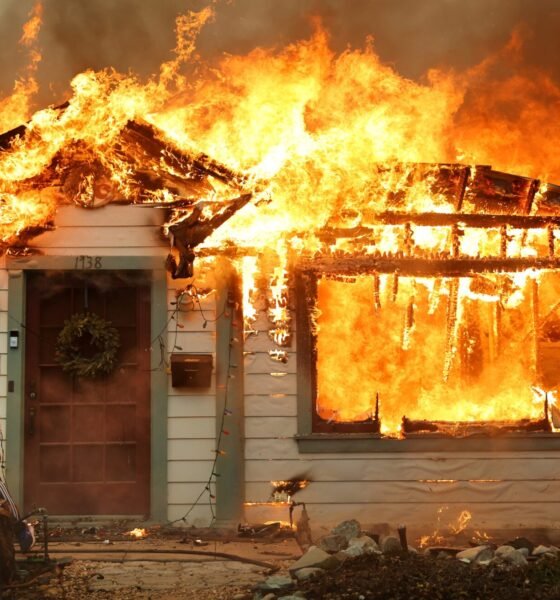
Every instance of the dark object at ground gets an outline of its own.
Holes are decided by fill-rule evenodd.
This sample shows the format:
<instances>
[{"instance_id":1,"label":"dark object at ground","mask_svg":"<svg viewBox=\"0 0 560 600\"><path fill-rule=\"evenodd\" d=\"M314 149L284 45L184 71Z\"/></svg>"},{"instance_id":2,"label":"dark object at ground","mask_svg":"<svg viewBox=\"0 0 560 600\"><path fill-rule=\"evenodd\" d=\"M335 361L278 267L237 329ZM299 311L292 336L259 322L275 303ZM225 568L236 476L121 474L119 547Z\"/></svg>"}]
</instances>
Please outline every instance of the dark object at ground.
<instances>
[{"instance_id":1,"label":"dark object at ground","mask_svg":"<svg viewBox=\"0 0 560 600\"><path fill-rule=\"evenodd\" d=\"M560 560L543 560L532 564L527 568L514 569L504 568L497 565L483 566L472 566L456 560L439 561L427 556L408 555L404 557L389 557L365 556L346 562L336 571L327 573L320 578L300 584L299 588L308 600L333 600L337 599L354 600L456 600L460 599L509 600L558 600L560 596Z\"/></svg>"}]
</instances>

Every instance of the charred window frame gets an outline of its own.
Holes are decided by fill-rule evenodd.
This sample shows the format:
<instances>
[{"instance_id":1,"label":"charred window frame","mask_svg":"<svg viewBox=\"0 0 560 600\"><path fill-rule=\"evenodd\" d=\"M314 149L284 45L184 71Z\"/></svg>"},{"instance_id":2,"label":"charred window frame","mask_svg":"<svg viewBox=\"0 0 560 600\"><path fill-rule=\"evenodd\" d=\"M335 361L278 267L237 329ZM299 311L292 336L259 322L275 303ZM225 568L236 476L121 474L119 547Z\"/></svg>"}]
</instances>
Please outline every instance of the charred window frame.
<instances>
[{"instance_id":1,"label":"charred window frame","mask_svg":"<svg viewBox=\"0 0 560 600\"><path fill-rule=\"evenodd\" d=\"M314 331L312 320L312 316L316 308L317 300L317 284L321 274L308 270L296 270L295 285L297 302L296 309L298 392L298 396L308 407L307 412L310 418L301 423L303 429L307 433L320 433L325 434L366 433L372 435L379 435L380 427L379 417L357 422L342 422L328 421L320 417L317 410L317 337Z\"/></svg>"},{"instance_id":2,"label":"charred window frame","mask_svg":"<svg viewBox=\"0 0 560 600\"><path fill-rule=\"evenodd\" d=\"M560 434L545 432L523 433L506 433L496 436L453 437L433 435L413 435L404 439L399 439L381 436L379 432L379 422L375 420L359 423L329 423L318 417L316 409L317 385L317 357L316 336L313 331L312 317L317 301L317 284L323 274L320 269L296 267L294 281L296 300L297 384L298 410L297 418L298 430L295 439L301 454L392 452L466 452L533 451L560 450Z\"/></svg>"}]
</instances>

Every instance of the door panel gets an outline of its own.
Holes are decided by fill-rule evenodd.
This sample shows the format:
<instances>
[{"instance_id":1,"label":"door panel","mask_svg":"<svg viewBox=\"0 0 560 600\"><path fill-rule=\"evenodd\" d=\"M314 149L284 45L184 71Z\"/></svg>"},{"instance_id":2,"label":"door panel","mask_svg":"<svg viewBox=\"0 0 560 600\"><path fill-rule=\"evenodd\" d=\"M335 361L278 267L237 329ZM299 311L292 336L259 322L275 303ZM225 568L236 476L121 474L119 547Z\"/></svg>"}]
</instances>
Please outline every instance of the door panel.
<instances>
[{"instance_id":1,"label":"door panel","mask_svg":"<svg viewBox=\"0 0 560 600\"><path fill-rule=\"evenodd\" d=\"M45 506L50 514L145 514L149 514L150 440L150 289L143 274L124 272L89 274L71 273L34 273L29 276L27 290L24 491L25 511L37 506ZM92 312L110 321L119 332L120 344L117 368L109 375L93 379L77 378L63 372L55 359L56 339L66 320L74 313Z\"/></svg>"}]
</instances>

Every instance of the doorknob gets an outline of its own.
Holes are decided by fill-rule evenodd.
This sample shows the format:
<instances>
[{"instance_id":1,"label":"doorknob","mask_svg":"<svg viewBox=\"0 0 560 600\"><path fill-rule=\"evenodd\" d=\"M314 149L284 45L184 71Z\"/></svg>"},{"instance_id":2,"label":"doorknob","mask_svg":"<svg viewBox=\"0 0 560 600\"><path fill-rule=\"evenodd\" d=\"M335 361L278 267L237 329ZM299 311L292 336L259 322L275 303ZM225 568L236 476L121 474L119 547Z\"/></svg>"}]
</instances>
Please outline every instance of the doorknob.
<instances>
[{"instance_id":1,"label":"doorknob","mask_svg":"<svg viewBox=\"0 0 560 600\"><path fill-rule=\"evenodd\" d=\"M35 424L36 408L34 407L30 407L28 413L28 430L30 435L34 435L35 431Z\"/></svg>"}]
</instances>

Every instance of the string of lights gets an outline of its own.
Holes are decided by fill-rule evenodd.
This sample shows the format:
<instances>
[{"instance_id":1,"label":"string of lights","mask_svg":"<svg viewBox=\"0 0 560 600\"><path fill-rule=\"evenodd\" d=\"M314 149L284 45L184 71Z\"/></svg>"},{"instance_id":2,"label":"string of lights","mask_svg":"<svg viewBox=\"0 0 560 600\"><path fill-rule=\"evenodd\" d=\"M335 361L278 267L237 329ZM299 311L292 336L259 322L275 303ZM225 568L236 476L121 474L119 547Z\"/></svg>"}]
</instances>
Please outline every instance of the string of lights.
<instances>
[{"instance_id":1,"label":"string of lights","mask_svg":"<svg viewBox=\"0 0 560 600\"><path fill-rule=\"evenodd\" d=\"M226 419L234 414L228 407L229 395L229 382L231 378L231 354L233 342L233 325L234 321L233 316L229 321L228 340L229 338L227 364L224 397L224 407L221 414L219 432L216 442L216 446L209 476L197 498L189 506L186 512L180 517L174 520L167 521L169 525L173 525L179 522L187 522L188 518L195 508L200 505L201 501L206 494L208 495L208 504L212 517L210 525L214 523L216 519L215 503L216 497L212 489L220 475L217 471L217 465L220 457L226 456L226 452L222 448L223 437L231 434L226 427ZM227 296L224 300L224 305L220 313L213 321L217 321L220 317L224 315L228 306L230 300ZM230 307L233 311L234 306Z\"/></svg>"}]
</instances>

